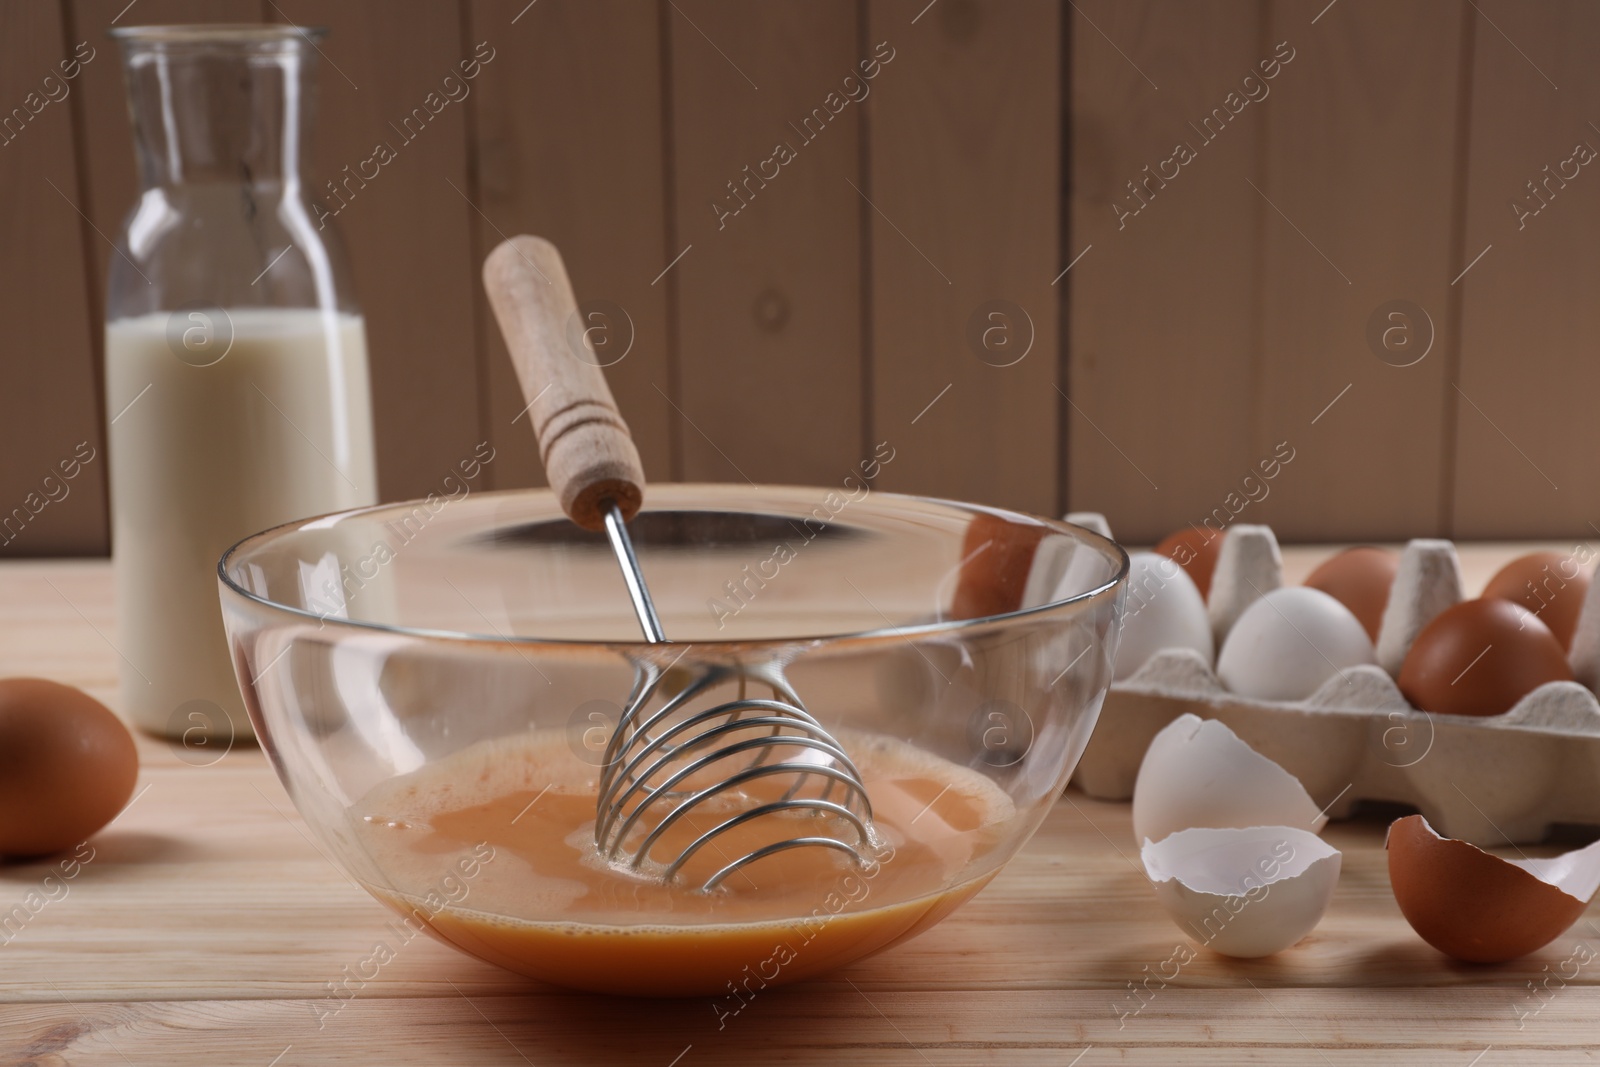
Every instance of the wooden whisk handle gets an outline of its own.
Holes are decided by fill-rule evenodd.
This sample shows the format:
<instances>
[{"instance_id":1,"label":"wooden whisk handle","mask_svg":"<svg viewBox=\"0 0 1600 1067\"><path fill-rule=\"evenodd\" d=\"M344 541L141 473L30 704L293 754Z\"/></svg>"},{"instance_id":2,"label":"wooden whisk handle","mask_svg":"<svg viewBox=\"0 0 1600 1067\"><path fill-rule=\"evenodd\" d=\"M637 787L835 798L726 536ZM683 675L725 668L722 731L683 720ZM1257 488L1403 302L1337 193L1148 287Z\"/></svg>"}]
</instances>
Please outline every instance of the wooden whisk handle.
<instances>
[{"instance_id":1,"label":"wooden whisk handle","mask_svg":"<svg viewBox=\"0 0 1600 1067\"><path fill-rule=\"evenodd\" d=\"M547 477L569 518L586 529L603 530L605 505L614 500L627 521L641 506L645 480L639 455L581 326L576 321L576 300L560 254L552 242L522 234L505 240L487 256L483 269L484 284L517 373ZM571 345L582 345L581 355Z\"/></svg>"}]
</instances>

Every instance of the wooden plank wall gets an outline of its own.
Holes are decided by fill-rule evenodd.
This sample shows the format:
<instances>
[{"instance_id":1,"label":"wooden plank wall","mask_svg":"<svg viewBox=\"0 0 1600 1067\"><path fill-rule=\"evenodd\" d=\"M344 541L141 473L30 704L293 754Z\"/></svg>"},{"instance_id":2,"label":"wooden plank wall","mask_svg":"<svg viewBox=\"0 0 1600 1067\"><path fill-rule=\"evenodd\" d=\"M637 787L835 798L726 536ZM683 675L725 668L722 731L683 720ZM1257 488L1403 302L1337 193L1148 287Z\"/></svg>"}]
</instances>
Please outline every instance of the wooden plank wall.
<instances>
[{"instance_id":1,"label":"wooden plank wall","mask_svg":"<svg viewBox=\"0 0 1600 1067\"><path fill-rule=\"evenodd\" d=\"M1058 291L1052 287L1060 246L1062 38L1059 5L1045 0L986 3L969 0L876 0L871 6L871 38L898 48L894 66L883 72L881 107L870 115L871 273L874 425L879 439L905 443L881 480L884 487L1043 510L1058 507Z\"/></svg>"},{"instance_id":2,"label":"wooden plank wall","mask_svg":"<svg viewBox=\"0 0 1600 1067\"><path fill-rule=\"evenodd\" d=\"M1254 425L1260 404L1256 318L1260 221L1249 182L1256 176L1263 129L1248 109L1172 181L1129 190L1172 154L1176 141L1199 140L1187 124L1204 113L1196 102L1217 99L1261 58L1261 9L1231 0L1210 0L1168 8L1158 20L1143 5L1081 3L1072 16L1071 127L1073 141L1071 225L1059 283L1069 291L1068 480L1074 508L1107 512L1119 537L1152 541L1169 529L1204 516L1257 460Z\"/></svg>"},{"instance_id":3,"label":"wooden plank wall","mask_svg":"<svg viewBox=\"0 0 1600 1067\"><path fill-rule=\"evenodd\" d=\"M676 0L663 27L669 55L675 238L683 257L670 276L676 307L682 476L689 480L837 483L862 456L861 236L856 196L848 183L861 180L860 107L851 102L835 115L822 102L854 68L858 52L858 22L852 0L791 0L758 6L736 0ZM821 107L810 142L793 128Z\"/></svg>"},{"instance_id":4,"label":"wooden plank wall","mask_svg":"<svg viewBox=\"0 0 1600 1067\"><path fill-rule=\"evenodd\" d=\"M0 514L35 507L21 532L0 536L0 555L93 554L107 549L99 339L106 261L136 187L113 22L266 21L327 25L311 188L339 175L476 48L494 50L473 85L339 212L369 325L382 494L391 500L426 493L480 440L496 445L491 484L508 488L542 481L511 371L477 282L477 264L504 233L543 232L564 247L579 294L622 359L607 370L654 479L837 483L881 440L897 450L878 485L1038 510L1101 509L1130 543L1212 515L1273 523L1285 539L1591 535L1600 525L1599 425L1584 410L1600 379L1592 358L1600 196L1574 148L1600 149L1600 78L1585 59L1600 42L1600 15L1577 0L1204 0L1180 5L1141 0L772 0L348 0L39 0L0 11L0 110L22 105L75 49L94 51L67 89L0 145L1 317L9 344L0 371ZM97 450L65 493L42 480L82 442Z\"/></svg>"},{"instance_id":5,"label":"wooden plank wall","mask_svg":"<svg viewBox=\"0 0 1600 1067\"><path fill-rule=\"evenodd\" d=\"M1137 543L1203 518L1271 523L1286 540L1593 536L1600 519L1600 470L1591 462L1600 429L1584 412L1600 381L1592 350L1600 279L1600 188L1589 192L1580 173L1520 232L1510 203L1546 165L1569 159L1578 141L1600 148L1596 117L1600 81L1585 58L1600 39L1594 7L1575 2L1442 4L1418 0L1278 0L1176 5L1079 0L1072 15L1072 256L1090 247L1071 273L1068 487L1072 507L1107 511L1119 536ZM1173 155L1174 141L1194 144L1195 158L1136 200L1126 184ZM1270 480L1246 477L1284 441L1295 457ZM1368 342L1369 321L1403 300L1387 345ZM1294 55L1269 82L1242 81L1283 46ZM1196 128L1233 91L1240 93L1216 135Z\"/></svg>"},{"instance_id":6,"label":"wooden plank wall","mask_svg":"<svg viewBox=\"0 0 1600 1067\"><path fill-rule=\"evenodd\" d=\"M104 41L80 53L76 47L83 39L68 41L60 11L52 4L0 5L0 38L8 55L0 65L0 98L8 121L18 107L26 118L5 126L0 151L0 262L0 322L5 322L4 377L0 392L0 498L5 518L20 506L24 512L0 533L1 550L10 554L51 552L77 553L103 551L106 527L104 440L100 429L95 320L90 311L94 286L85 260L94 251L85 236L83 171L78 162L72 107L83 95L86 76L116 63ZM96 457L67 482L61 477L85 442ZM88 64L63 68L80 55Z\"/></svg>"},{"instance_id":7,"label":"wooden plank wall","mask_svg":"<svg viewBox=\"0 0 1600 1067\"><path fill-rule=\"evenodd\" d=\"M1600 362L1594 358L1600 329L1600 262L1600 166L1574 162L1600 151L1600 78L1591 47L1600 39L1600 9L1592 4L1549 4L1479 0L1483 16L1479 21L1470 117L1470 171L1463 258L1483 257L1463 280L1461 375L1455 399L1460 444L1453 485L1456 524L1497 536L1530 536L1549 529L1571 536L1591 537L1600 519L1600 465L1595 462L1593 398L1600 394Z\"/></svg>"}]
</instances>

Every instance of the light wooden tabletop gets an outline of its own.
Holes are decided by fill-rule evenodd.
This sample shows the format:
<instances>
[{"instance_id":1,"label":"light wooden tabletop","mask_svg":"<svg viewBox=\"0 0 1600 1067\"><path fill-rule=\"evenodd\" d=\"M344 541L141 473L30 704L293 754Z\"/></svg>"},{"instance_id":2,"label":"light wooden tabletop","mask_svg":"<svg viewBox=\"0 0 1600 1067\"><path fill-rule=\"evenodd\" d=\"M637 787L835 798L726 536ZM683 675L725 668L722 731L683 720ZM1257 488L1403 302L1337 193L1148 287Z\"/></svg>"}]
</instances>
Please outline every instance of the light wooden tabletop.
<instances>
[{"instance_id":1,"label":"light wooden tabletop","mask_svg":"<svg viewBox=\"0 0 1600 1067\"><path fill-rule=\"evenodd\" d=\"M1232 961L1203 950L1172 979L1147 981L1187 942L1161 910L1138 865L1126 806L1067 793L1030 844L978 898L935 929L902 947L825 978L762 993L722 1029L708 1001L622 1001L550 990L419 937L346 1000L330 992L388 930L393 917L324 858L259 751L241 746L209 768L187 765L162 741L141 737L142 776L134 803L92 842L95 857L16 929L0 931L0 1063L271 1066L323 1064L641 1064L651 1067L783 1063L967 1065L1414 1063L1469 1065L1593 1063L1600 1054L1600 972L1552 979L1578 943L1600 951L1600 917L1584 920L1542 952L1512 964L1481 968L1451 963L1419 940L1401 918L1388 886L1381 821L1334 824L1325 836L1344 852L1344 871L1328 916L1305 942L1267 961ZM38 674L80 686L114 705L116 661L108 566L101 561L0 564L0 675ZM0 913L26 901L52 865L0 866ZM1508 550L1498 546L1463 551L1472 590ZM1327 552L1304 548L1286 553L1291 579Z\"/></svg>"}]
</instances>

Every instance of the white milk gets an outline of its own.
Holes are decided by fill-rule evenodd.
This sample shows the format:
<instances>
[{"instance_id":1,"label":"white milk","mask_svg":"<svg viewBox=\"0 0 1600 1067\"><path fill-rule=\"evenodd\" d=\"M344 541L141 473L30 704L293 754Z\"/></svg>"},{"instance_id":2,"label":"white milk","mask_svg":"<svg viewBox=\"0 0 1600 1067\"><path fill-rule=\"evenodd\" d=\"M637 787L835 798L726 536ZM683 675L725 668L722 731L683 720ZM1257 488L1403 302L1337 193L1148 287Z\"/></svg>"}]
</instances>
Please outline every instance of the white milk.
<instances>
[{"instance_id":1,"label":"white milk","mask_svg":"<svg viewBox=\"0 0 1600 1067\"><path fill-rule=\"evenodd\" d=\"M167 311L109 322L106 351L112 510L122 707L141 728L176 736L203 723L189 702L205 701L225 709L238 736L250 736L221 624L216 569L221 552L246 535L293 519L375 503L376 487L364 325L359 316L300 309L233 309L233 344L219 361L201 368L177 357L169 344Z\"/></svg>"}]
</instances>

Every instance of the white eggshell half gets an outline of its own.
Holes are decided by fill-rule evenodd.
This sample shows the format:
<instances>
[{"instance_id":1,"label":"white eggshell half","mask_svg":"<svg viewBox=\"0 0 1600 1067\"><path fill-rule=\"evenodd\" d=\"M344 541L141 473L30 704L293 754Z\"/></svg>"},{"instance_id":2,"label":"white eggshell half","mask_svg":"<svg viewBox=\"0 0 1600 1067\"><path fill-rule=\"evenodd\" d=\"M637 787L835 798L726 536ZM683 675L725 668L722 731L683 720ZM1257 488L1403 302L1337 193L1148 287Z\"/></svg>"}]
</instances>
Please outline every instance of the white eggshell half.
<instances>
[{"instance_id":1,"label":"white eggshell half","mask_svg":"<svg viewBox=\"0 0 1600 1067\"><path fill-rule=\"evenodd\" d=\"M1263 957L1293 946L1314 928L1326 911L1341 870L1341 853L1315 834L1289 826L1259 826L1247 828L1193 828L1176 833L1160 842L1145 841L1140 855L1162 905L1183 932L1199 944L1228 956L1243 958Z\"/></svg>"},{"instance_id":2,"label":"white eggshell half","mask_svg":"<svg viewBox=\"0 0 1600 1067\"><path fill-rule=\"evenodd\" d=\"M1176 832L1193 827L1219 828L1282 825L1318 832L1328 821L1299 780L1278 764L1255 751L1223 723L1185 713L1157 734L1147 749L1133 789L1132 818L1135 840L1149 839L1159 841Z\"/></svg>"},{"instance_id":3,"label":"white eggshell half","mask_svg":"<svg viewBox=\"0 0 1600 1067\"><path fill-rule=\"evenodd\" d=\"M1324 592L1304 587L1282 587L1266 594L1248 607L1234 623L1217 659L1217 676L1234 693L1265 700L1294 701L1308 698L1330 678L1347 668L1376 662L1374 648L1360 622L1346 607Z\"/></svg>"},{"instance_id":4,"label":"white eggshell half","mask_svg":"<svg viewBox=\"0 0 1600 1067\"><path fill-rule=\"evenodd\" d=\"M1164 648L1183 647L1194 649L1211 664L1214 650L1208 614L1204 600L1192 580L1173 559L1150 552L1131 552L1126 597L1114 667L1114 680L1122 680L1132 675L1156 652Z\"/></svg>"},{"instance_id":5,"label":"white eggshell half","mask_svg":"<svg viewBox=\"0 0 1600 1067\"><path fill-rule=\"evenodd\" d=\"M1520 867L1541 880L1552 885L1578 900L1589 901L1600 891L1600 840L1582 848L1552 857L1506 859L1508 863Z\"/></svg>"}]
</instances>

